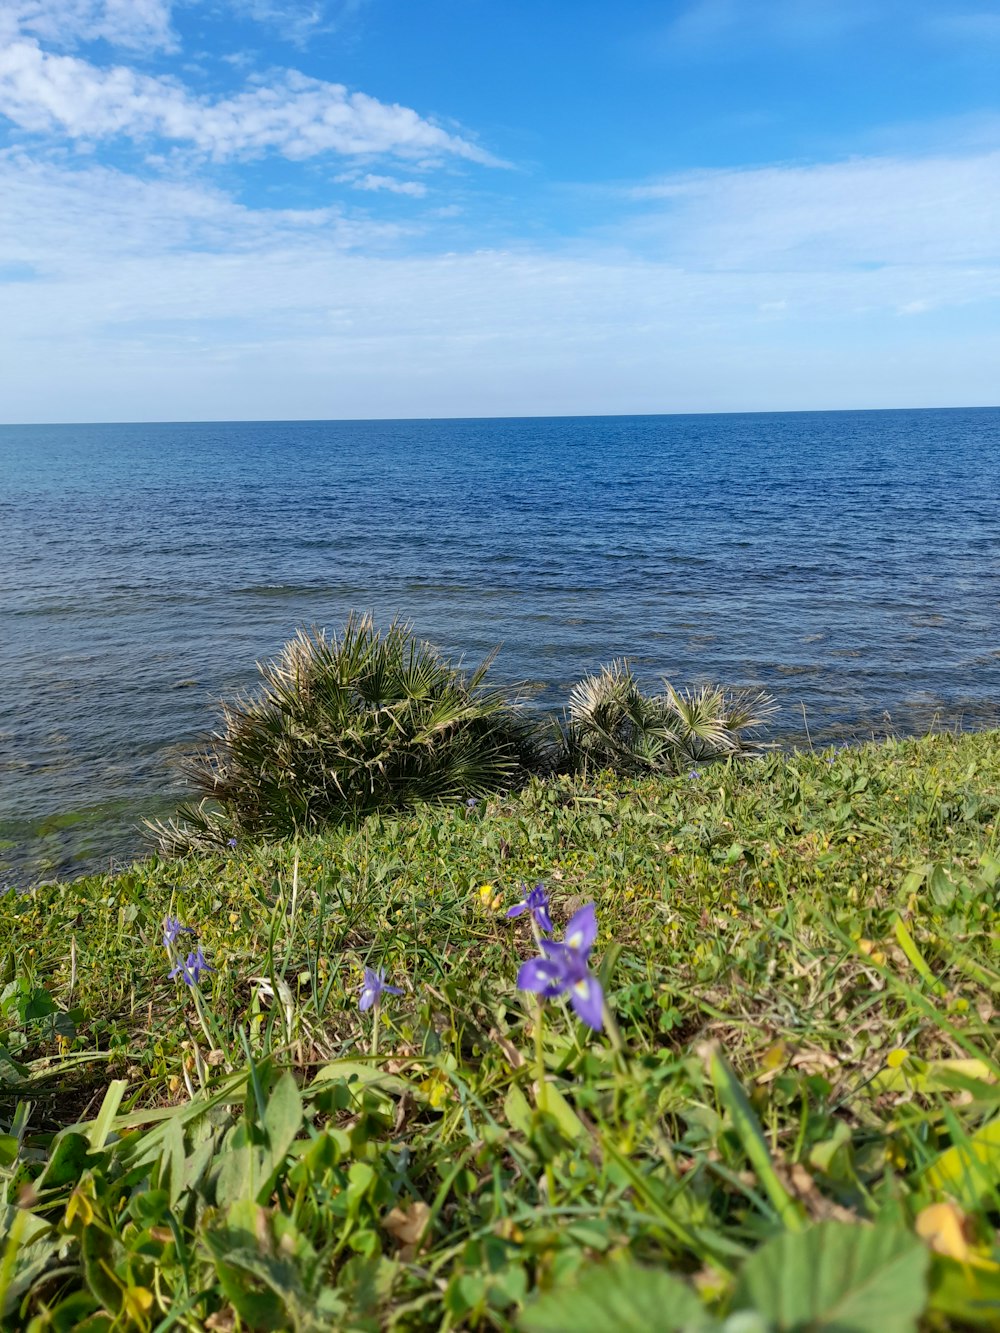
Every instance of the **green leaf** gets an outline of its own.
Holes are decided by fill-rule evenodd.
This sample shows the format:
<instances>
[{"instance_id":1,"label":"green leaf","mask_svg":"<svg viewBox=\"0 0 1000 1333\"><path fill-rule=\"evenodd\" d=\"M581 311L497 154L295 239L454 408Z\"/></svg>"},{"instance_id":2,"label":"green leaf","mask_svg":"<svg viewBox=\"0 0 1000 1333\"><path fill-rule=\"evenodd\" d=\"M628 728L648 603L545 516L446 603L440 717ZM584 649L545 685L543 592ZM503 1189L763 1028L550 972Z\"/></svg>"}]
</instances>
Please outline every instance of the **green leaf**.
<instances>
[{"instance_id":1,"label":"green leaf","mask_svg":"<svg viewBox=\"0 0 1000 1333\"><path fill-rule=\"evenodd\" d=\"M981 1200L1000 1190L1000 1116L985 1124L962 1142L956 1143L944 1151L923 1173L923 1182L932 1189L943 1191L958 1199L967 1206L975 1208Z\"/></svg>"},{"instance_id":2,"label":"green leaf","mask_svg":"<svg viewBox=\"0 0 1000 1333\"><path fill-rule=\"evenodd\" d=\"M981 1267L977 1264L965 1264L935 1254L932 1267L930 1311L947 1316L963 1325L973 1325L995 1330L1000 1324L1000 1266Z\"/></svg>"},{"instance_id":3,"label":"green leaf","mask_svg":"<svg viewBox=\"0 0 1000 1333\"><path fill-rule=\"evenodd\" d=\"M929 1251L906 1229L883 1226L870 1227L830 1221L797 1234L786 1233L772 1239L746 1261L733 1301L734 1310L749 1309L769 1317L779 1332L808 1329L810 1333L913 1333L927 1302L926 1279Z\"/></svg>"},{"instance_id":4,"label":"green leaf","mask_svg":"<svg viewBox=\"0 0 1000 1333\"><path fill-rule=\"evenodd\" d=\"M591 1267L575 1285L552 1289L526 1309L518 1326L524 1333L606 1333L649 1333L707 1333L720 1327L691 1290L681 1279L664 1272L628 1263Z\"/></svg>"},{"instance_id":5,"label":"green leaf","mask_svg":"<svg viewBox=\"0 0 1000 1333\"><path fill-rule=\"evenodd\" d=\"M98 1115L89 1130L88 1139L93 1150L103 1148L110 1133L122 1099L128 1087L127 1080L113 1080L108 1086Z\"/></svg>"},{"instance_id":6,"label":"green leaf","mask_svg":"<svg viewBox=\"0 0 1000 1333\"><path fill-rule=\"evenodd\" d=\"M84 1135L71 1131L63 1131L56 1139L49 1161L36 1185L36 1189L39 1193L68 1184L76 1185L87 1168L90 1145L88 1139Z\"/></svg>"},{"instance_id":7,"label":"green leaf","mask_svg":"<svg viewBox=\"0 0 1000 1333\"><path fill-rule=\"evenodd\" d=\"M731 1116L735 1130L759 1179L784 1226L790 1230L799 1231L803 1225L801 1209L787 1192L774 1167L760 1124L738 1079L719 1050L714 1049L709 1060L710 1075L719 1100Z\"/></svg>"},{"instance_id":8,"label":"green leaf","mask_svg":"<svg viewBox=\"0 0 1000 1333\"><path fill-rule=\"evenodd\" d=\"M301 1097L293 1075L287 1070L271 1092L264 1117L264 1124L268 1137L269 1149L264 1166L265 1177L256 1196L259 1203L265 1203L271 1192L284 1163L286 1155L303 1125L303 1109Z\"/></svg>"}]
</instances>

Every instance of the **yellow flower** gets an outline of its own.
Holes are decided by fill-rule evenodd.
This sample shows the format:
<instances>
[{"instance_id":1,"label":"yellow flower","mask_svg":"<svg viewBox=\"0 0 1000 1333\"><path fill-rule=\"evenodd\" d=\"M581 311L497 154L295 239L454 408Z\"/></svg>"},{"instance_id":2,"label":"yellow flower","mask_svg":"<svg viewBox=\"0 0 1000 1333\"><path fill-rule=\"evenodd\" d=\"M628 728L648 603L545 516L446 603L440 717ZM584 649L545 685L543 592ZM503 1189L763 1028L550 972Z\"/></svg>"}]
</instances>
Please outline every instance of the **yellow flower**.
<instances>
[{"instance_id":1,"label":"yellow flower","mask_svg":"<svg viewBox=\"0 0 1000 1333\"><path fill-rule=\"evenodd\" d=\"M488 911L497 911L501 909L502 905L502 899L499 893L492 884L487 883L479 887L478 894L482 906Z\"/></svg>"}]
</instances>

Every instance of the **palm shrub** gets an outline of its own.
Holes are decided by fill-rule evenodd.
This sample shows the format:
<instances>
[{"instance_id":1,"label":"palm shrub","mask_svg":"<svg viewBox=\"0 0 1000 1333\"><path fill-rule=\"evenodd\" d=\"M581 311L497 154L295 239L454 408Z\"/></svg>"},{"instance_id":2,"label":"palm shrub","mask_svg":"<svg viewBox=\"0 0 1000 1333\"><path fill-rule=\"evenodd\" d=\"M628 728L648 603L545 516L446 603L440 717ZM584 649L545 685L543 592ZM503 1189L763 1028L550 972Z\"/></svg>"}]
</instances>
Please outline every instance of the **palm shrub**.
<instances>
[{"instance_id":1,"label":"palm shrub","mask_svg":"<svg viewBox=\"0 0 1000 1333\"><path fill-rule=\"evenodd\" d=\"M469 673L445 660L432 646L415 638L409 625L395 620L385 632L376 629L370 616L351 615L339 635L299 631L274 660L257 664L262 683L257 693L222 705L222 726L204 749L185 763L186 773L201 801L183 806L174 820L149 824L164 853L210 848L240 837L276 837L423 801L478 797L514 785L544 764L544 744L516 701L482 683L493 657Z\"/></svg>"},{"instance_id":2,"label":"palm shrub","mask_svg":"<svg viewBox=\"0 0 1000 1333\"><path fill-rule=\"evenodd\" d=\"M716 685L680 692L664 679L662 694L643 694L627 661L617 660L579 682L570 693L564 730L566 766L573 772L608 768L626 776L647 773L675 774L686 765L754 750L752 738L778 708L772 697L760 691L727 691Z\"/></svg>"}]
</instances>

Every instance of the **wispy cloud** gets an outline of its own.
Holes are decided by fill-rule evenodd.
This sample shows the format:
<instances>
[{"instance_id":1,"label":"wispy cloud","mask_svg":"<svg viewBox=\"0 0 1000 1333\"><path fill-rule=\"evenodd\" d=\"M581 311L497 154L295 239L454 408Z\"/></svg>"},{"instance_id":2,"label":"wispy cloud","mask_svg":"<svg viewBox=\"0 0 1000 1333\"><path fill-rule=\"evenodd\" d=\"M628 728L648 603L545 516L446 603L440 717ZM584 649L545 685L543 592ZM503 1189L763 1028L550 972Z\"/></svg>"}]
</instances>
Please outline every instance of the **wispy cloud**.
<instances>
[{"instance_id":1,"label":"wispy cloud","mask_svg":"<svg viewBox=\"0 0 1000 1333\"><path fill-rule=\"evenodd\" d=\"M393 177L368 173L360 177L349 180L354 188L370 192L378 192L382 191L419 198L425 197L427 193L427 186L422 182L411 180L403 180Z\"/></svg>"},{"instance_id":2,"label":"wispy cloud","mask_svg":"<svg viewBox=\"0 0 1000 1333\"><path fill-rule=\"evenodd\" d=\"M293 45L304 48L310 40L322 33L329 34L340 30L363 9L367 0L225 0L231 10L271 29Z\"/></svg>"},{"instance_id":3,"label":"wispy cloud","mask_svg":"<svg viewBox=\"0 0 1000 1333\"><path fill-rule=\"evenodd\" d=\"M1000 151L956 157L881 157L828 164L682 174L632 189L632 197L641 203L659 202L659 209L644 209L634 223L634 235L679 262L718 269L834 270L857 265L1000 264Z\"/></svg>"},{"instance_id":4,"label":"wispy cloud","mask_svg":"<svg viewBox=\"0 0 1000 1333\"><path fill-rule=\"evenodd\" d=\"M729 52L739 53L762 44L790 47L814 46L840 37L872 21L877 15L873 6L860 0L695 0L684 5L655 35L652 45L657 54L676 57L715 56Z\"/></svg>"},{"instance_id":5,"label":"wispy cloud","mask_svg":"<svg viewBox=\"0 0 1000 1333\"><path fill-rule=\"evenodd\" d=\"M892 224L897 263L855 262L878 247L863 239L862 220L836 215L837 246L813 245L817 216L833 195L820 167L809 189L809 170L773 168L751 184L738 172L662 181L633 202L659 227L665 205L676 212L669 231L638 235L623 226L612 237L563 246L435 252L427 235L420 254L409 253L402 232L331 208L298 211L246 208L214 186L138 180L96 165L71 171L12 153L0 156L0 246L22 279L4 288L5 333L0 339L4 416L52 415L51 397L38 394L39 366L59 390L59 414L67 420L177 416L177 385L184 384L184 414L194 416L306 416L724 409L990 400L1000 339L989 332L1000 296L1000 228L989 247L983 223L930 243L919 217L907 239L905 207L966 182L944 214L954 222L975 200L971 182L987 180L996 163L853 164L851 170L881 172L887 191L907 190ZM791 190L800 210L780 238L767 238ZM875 213L866 222L876 240L888 219Z\"/></svg>"},{"instance_id":6,"label":"wispy cloud","mask_svg":"<svg viewBox=\"0 0 1000 1333\"><path fill-rule=\"evenodd\" d=\"M33 36L45 42L64 47L83 42L105 41L110 44L139 51L155 50L172 51L177 50L177 41L171 25L172 0L0 0L0 39L10 40L19 33Z\"/></svg>"},{"instance_id":7,"label":"wispy cloud","mask_svg":"<svg viewBox=\"0 0 1000 1333\"><path fill-rule=\"evenodd\" d=\"M407 107L382 102L363 93L290 71L233 97L216 100L194 96L175 79L143 75L126 66L102 68L77 57L48 53L37 42L20 40L0 49L0 112L26 131L89 140L123 137L138 141L158 138L192 146L216 159L274 151L294 160L329 152L344 154L392 154L402 158L450 156L496 166L496 159L466 139L445 131Z\"/></svg>"}]
</instances>

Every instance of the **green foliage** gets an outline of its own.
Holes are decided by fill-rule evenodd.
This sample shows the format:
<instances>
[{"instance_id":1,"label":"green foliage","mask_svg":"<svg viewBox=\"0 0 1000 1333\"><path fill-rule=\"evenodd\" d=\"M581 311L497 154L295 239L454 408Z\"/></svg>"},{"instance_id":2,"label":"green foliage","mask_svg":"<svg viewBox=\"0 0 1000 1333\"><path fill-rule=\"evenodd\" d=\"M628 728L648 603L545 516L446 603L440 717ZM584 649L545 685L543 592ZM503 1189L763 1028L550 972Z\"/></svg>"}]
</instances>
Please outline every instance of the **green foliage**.
<instances>
[{"instance_id":1,"label":"green foliage","mask_svg":"<svg viewBox=\"0 0 1000 1333\"><path fill-rule=\"evenodd\" d=\"M455 667L398 621L381 633L369 617L351 616L338 637L300 631L275 660L258 665L263 684L257 695L222 707L222 729L208 748L188 763L187 773L203 802L183 808L177 819L150 825L165 852L224 845L231 836L274 837L426 802L481 796L516 784L525 774L525 763L538 761L532 729L505 695L482 685L490 660L469 674Z\"/></svg>"},{"instance_id":2,"label":"green foliage","mask_svg":"<svg viewBox=\"0 0 1000 1333\"><path fill-rule=\"evenodd\" d=\"M680 694L667 680L662 694L644 695L627 662L616 661L575 685L569 700L565 741L569 768L580 771L608 768L622 775L650 773L674 774L690 763L717 759L750 749L747 738L762 727L777 709L772 699L764 693L727 692L718 687L707 686Z\"/></svg>"},{"instance_id":3,"label":"green foliage","mask_svg":"<svg viewBox=\"0 0 1000 1333\"><path fill-rule=\"evenodd\" d=\"M0 1148L0 1324L9 1329L343 1329L347 1333L634 1327L745 1333L991 1330L1000 1324L1000 1160L995 1149L1000 1092L1000 736L986 733L716 764L698 778L554 778L479 803L378 815L302 837L44 887L4 903L0 934ZM527 922L503 914L538 879L547 883L557 932L582 901L595 900L601 928L594 955L623 1044L589 1034L552 1002L537 1035L534 1002L516 992L517 966L536 949ZM211 966L200 997L168 978L162 923L167 912L194 926ZM363 965L405 990L372 1014L356 1008ZM537 1085L536 1034L546 1078L543 1097Z\"/></svg>"}]
</instances>

